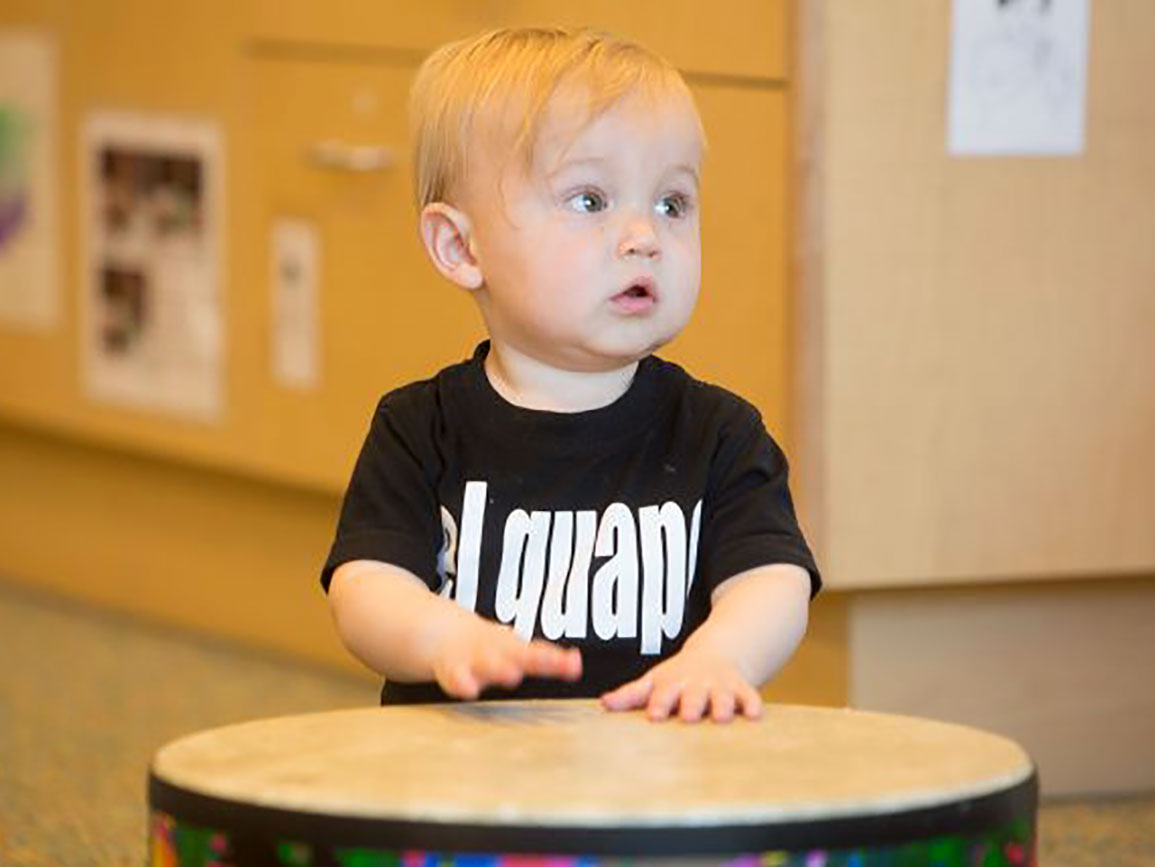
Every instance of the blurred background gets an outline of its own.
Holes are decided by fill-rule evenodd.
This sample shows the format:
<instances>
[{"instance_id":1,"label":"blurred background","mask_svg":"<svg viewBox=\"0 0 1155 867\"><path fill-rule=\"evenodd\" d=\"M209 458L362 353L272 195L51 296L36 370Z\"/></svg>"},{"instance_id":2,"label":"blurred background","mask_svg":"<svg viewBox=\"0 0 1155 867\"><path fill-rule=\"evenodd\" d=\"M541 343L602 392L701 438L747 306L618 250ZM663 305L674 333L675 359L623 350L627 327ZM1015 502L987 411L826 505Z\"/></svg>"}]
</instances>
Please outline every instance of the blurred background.
<instances>
[{"instance_id":1,"label":"blurred background","mask_svg":"<svg viewBox=\"0 0 1155 867\"><path fill-rule=\"evenodd\" d=\"M766 692L771 699L915 714L980 726L1018 739L1038 763L1047 803L1096 803L1155 792L1155 383L1155 53L1155 7L1146 0L721 0L693 2L295 0L0 0L0 670L0 863L128 863L144 828L144 775L149 754L174 735L238 719L376 702L377 684L337 643L318 580L347 478L379 394L466 357L483 334L470 300L435 276L416 239L405 112L408 83L424 55L441 42L507 23L592 25L636 38L675 62L694 91L710 141L703 188L703 296L690 328L663 354L753 400L792 459L794 493L827 579L802 650ZM1126 834L1155 824L1155 809L1123 820ZM1054 844L1062 843L1073 814L1051 813ZM82 817L49 833L43 824L64 812Z\"/></svg>"}]
</instances>

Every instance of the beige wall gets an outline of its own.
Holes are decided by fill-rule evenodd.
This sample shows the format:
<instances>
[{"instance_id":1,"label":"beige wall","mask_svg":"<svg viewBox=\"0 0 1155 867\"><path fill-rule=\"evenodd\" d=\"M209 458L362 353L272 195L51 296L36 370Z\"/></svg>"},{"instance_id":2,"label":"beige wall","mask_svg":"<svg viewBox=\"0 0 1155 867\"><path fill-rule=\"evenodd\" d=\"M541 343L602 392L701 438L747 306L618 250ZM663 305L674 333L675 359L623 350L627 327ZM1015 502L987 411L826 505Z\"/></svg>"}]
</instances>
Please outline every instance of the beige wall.
<instances>
[{"instance_id":1,"label":"beige wall","mask_svg":"<svg viewBox=\"0 0 1155 867\"><path fill-rule=\"evenodd\" d=\"M1155 74L1149 36L1155 29L1155 6L1143 0L1092 3L1086 153L1074 158L954 159L945 154L950 0L901 0L873 5L847 0L816 0L799 5L796 274L800 377L796 395L803 518L814 532L830 586L844 589L849 703L856 707L949 719L998 731L1019 740L1038 761L1045 795L1151 790L1155 785L1155 714L1147 662L1155 653L1148 626L1155 602L1155 290L1155 104L1147 92Z\"/></svg>"},{"instance_id":2,"label":"beige wall","mask_svg":"<svg viewBox=\"0 0 1155 867\"><path fill-rule=\"evenodd\" d=\"M950 0L898 0L881 4L818 0L802 5L803 108L799 158L804 177L799 271L801 380L799 422L810 522L816 530L832 585L854 587L1037 578L1150 574L1155 568L1155 352L1155 209L1155 104L1145 83L1155 81L1154 5L1144 0L1093 3L1086 118L1086 152L1074 158L951 158L945 151Z\"/></svg>"}]
</instances>

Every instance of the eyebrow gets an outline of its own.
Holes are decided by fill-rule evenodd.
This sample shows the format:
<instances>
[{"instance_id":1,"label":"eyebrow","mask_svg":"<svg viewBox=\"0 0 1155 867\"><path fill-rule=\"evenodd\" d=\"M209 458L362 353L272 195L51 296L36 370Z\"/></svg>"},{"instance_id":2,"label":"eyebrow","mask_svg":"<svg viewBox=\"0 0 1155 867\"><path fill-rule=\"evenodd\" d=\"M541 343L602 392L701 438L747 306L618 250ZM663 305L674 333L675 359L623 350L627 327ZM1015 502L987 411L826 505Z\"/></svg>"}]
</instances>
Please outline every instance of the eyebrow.
<instances>
[{"instance_id":1,"label":"eyebrow","mask_svg":"<svg viewBox=\"0 0 1155 867\"><path fill-rule=\"evenodd\" d=\"M696 184L700 184L699 174L696 168L687 164L677 164L672 168L675 173L680 172L689 174L693 179Z\"/></svg>"},{"instance_id":2,"label":"eyebrow","mask_svg":"<svg viewBox=\"0 0 1155 867\"><path fill-rule=\"evenodd\" d=\"M547 173L547 177L551 179L557 175L571 168L587 164L600 164L605 162L605 159L601 157L587 157L575 159L566 159L561 162L551 171Z\"/></svg>"},{"instance_id":3,"label":"eyebrow","mask_svg":"<svg viewBox=\"0 0 1155 867\"><path fill-rule=\"evenodd\" d=\"M557 175L571 168L587 164L601 164L607 162L604 157L592 156L574 159L567 159L562 162L553 170L547 174L547 178L552 180ZM683 172L690 175L696 184L700 184L699 172L692 166L684 163L678 163L669 170L675 173Z\"/></svg>"}]
</instances>

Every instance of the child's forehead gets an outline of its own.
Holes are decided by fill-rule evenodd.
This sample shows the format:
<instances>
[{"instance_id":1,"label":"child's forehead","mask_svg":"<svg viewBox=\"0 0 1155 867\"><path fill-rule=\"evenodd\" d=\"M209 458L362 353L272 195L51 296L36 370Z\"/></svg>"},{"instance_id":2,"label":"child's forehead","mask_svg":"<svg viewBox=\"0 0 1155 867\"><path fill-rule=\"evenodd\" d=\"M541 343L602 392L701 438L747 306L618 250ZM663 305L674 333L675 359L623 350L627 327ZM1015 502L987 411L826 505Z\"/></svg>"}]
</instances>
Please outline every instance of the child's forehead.
<instances>
[{"instance_id":1,"label":"child's forehead","mask_svg":"<svg viewBox=\"0 0 1155 867\"><path fill-rule=\"evenodd\" d=\"M634 93L600 104L579 91L561 91L552 94L531 125L527 120L523 105L513 102L500 107L491 105L475 118L463 181L467 187L477 190L519 180L539 184L567 166L585 160L607 159L638 151L645 145L659 141L664 163L686 167L697 178L706 143L697 109L688 93Z\"/></svg>"},{"instance_id":2,"label":"child's forehead","mask_svg":"<svg viewBox=\"0 0 1155 867\"><path fill-rule=\"evenodd\" d=\"M631 94L602 106L580 94L561 93L552 96L534 125L518 127L518 121L496 124L480 157L488 161L502 163L505 169L528 175L544 175L555 171L565 164L592 159L607 159L656 144L675 161L691 163L696 169L704 150L704 139L699 118L692 101L677 94L663 95Z\"/></svg>"},{"instance_id":3,"label":"child's forehead","mask_svg":"<svg viewBox=\"0 0 1155 867\"><path fill-rule=\"evenodd\" d=\"M545 115L533 147L537 158L547 163L605 155L618 149L649 145L658 137L673 150L701 152L701 131L696 112L688 100L672 98L629 96L600 110L571 99L559 99Z\"/></svg>"}]
</instances>

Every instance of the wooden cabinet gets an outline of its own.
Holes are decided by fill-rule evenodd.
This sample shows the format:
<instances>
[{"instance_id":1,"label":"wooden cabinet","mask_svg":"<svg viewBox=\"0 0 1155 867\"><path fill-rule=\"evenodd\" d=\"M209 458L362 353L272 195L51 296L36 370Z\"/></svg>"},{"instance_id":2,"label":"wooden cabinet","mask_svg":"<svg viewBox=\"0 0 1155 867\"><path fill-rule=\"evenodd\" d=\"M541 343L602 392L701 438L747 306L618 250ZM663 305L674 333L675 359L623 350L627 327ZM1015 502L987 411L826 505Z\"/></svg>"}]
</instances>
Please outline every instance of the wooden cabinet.
<instances>
[{"instance_id":1,"label":"wooden cabinet","mask_svg":"<svg viewBox=\"0 0 1155 867\"><path fill-rule=\"evenodd\" d=\"M140 0L110 0L101 10L27 3L15 23L39 25L59 36L62 61L62 153L64 288L72 315L56 333L33 339L0 330L0 351L13 362L0 369L0 416L140 451L321 491L340 492L378 394L467 356L484 333L471 299L436 275L420 247L411 195L406 111L407 91L420 59L438 43L496 25L538 23L591 24L632 36L667 55L685 71L701 108L710 142L703 191L703 295L690 329L664 352L696 373L740 391L760 406L777 435L787 440L787 146L790 92L785 76L787 4L722 1L706 17L689 4L600 2L471 4L435 0L422 6L366 0L226 4L221 0L160 10ZM78 385L79 238L89 206L80 174L79 132L91 111L106 108L181 116L219 124L225 153L224 238L225 408L219 420L206 424L91 402ZM282 217L308 221L320 239L319 383L313 391L278 386L271 369L272 316L270 231ZM387 169L363 172L321 167L313 155L323 143L387 148L395 159Z\"/></svg>"},{"instance_id":2,"label":"wooden cabinet","mask_svg":"<svg viewBox=\"0 0 1155 867\"><path fill-rule=\"evenodd\" d=\"M422 55L436 45L489 28L503 26L589 26L619 33L653 48L684 70L758 79L784 79L787 75L787 37L790 20L789 0L716 0L709 4L660 0L518 0L426 0L418 7L405 0L341 0L320 6L313 0L253 0L250 32L257 41L310 46L323 45L370 52L383 47Z\"/></svg>"},{"instance_id":3,"label":"wooden cabinet","mask_svg":"<svg viewBox=\"0 0 1155 867\"><path fill-rule=\"evenodd\" d=\"M246 245L239 265L253 284L267 287L247 299L254 309L244 318L258 342L269 346L270 231L279 218L303 219L315 229L320 245L319 329L321 386L313 391L290 391L276 386L266 369L253 398L264 406L259 429L260 449L289 465L305 468L323 484L339 486L362 436L378 395L392 387L430 375L443 365L467 356L484 333L471 298L435 274L419 241L411 189L405 102L415 66L255 58L246 64L252 122L238 156L248 168L236 194L245 196L243 231ZM387 161L380 167L339 166L333 156L367 154L371 148Z\"/></svg>"}]
</instances>

